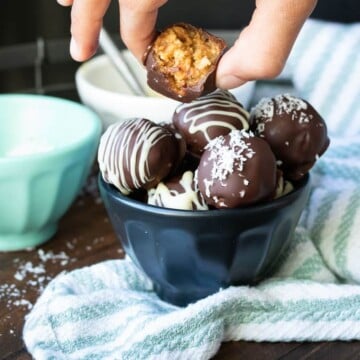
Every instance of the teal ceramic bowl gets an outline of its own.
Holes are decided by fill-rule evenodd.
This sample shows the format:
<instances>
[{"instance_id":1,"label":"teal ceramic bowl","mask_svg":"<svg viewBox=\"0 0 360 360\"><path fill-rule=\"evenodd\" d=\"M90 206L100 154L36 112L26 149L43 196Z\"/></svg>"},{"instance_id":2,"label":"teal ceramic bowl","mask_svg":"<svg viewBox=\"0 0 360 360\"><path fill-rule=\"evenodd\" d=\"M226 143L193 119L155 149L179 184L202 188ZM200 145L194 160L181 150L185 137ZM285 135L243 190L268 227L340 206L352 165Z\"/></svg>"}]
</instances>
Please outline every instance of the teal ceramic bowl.
<instances>
[{"instance_id":1,"label":"teal ceramic bowl","mask_svg":"<svg viewBox=\"0 0 360 360\"><path fill-rule=\"evenodd\" d=\"M0 251L12 251L34 247L50 239L56 233L58 220L64 215L80 191L88 175L96 153L101 131L101 123L99 117L92 111L80 104L64 99L39 95L5 94L0 96Z\"/></svg>"}]
</instances>

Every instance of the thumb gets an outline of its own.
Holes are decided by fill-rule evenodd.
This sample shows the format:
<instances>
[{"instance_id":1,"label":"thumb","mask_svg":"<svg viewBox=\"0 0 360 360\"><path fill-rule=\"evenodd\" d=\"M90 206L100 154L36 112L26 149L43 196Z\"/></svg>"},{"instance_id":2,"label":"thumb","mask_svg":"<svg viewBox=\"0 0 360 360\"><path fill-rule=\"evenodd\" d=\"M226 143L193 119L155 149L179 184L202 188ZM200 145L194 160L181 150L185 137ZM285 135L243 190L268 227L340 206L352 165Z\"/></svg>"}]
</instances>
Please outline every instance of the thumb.
<instances>
[{"instance_id":1,"label":"thumb","mask_svg":"<svg viewBox=\"0 0 360 360\"><path fill-rule=\"evenodd\" d=\"M250 80L272 78L278 75L282 70L293 45L300 30L303 24L313 10L316 4L316 0L256 0L256 7L249 25L243 29L234 45L224 54L219 63L217 71L217 84L219 88L230 89L239 86Z\"/></svg>"}]
</instances>

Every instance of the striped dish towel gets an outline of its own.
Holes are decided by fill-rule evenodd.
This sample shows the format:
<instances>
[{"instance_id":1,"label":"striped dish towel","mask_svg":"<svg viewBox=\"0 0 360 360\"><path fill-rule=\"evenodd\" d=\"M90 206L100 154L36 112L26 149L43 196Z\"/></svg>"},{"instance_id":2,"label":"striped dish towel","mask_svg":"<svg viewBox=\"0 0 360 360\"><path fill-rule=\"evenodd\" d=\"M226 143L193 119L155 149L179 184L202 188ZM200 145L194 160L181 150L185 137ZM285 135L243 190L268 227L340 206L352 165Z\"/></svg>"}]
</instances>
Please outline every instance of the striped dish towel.
<instances>
[{"instance_id":1,"label":"striped dish towel","mask_svg":"<svg viewBox=\"0 0 360 360\"><path fill-rule=\"evenodd\" d=\"M351 135L360 131L360 22L351 24L345 24L309 19L303 27L291 53L284 71L283 75L290 77L293 81L294 85L300 96L307 100L315 107L328 123L330 132L339 135Z\"/></svg>"},{"instance_id":2,"label":"striped dish towel","mask_svg":"<svg viewBox=\"0 0 360 360\"><path fill-rule=\"evenodd\" d=\"M302 216L291 245L281 258L274 276L255 287L240 286L228 288L185 308L179 308L161 301L154 293L151 282L127 259L108 261L60 275L49 284L26 319L23 335L27 347L34 359L209 359L216 353L222 341L239 340L270 341L294 341L345 340L360 339L360 235L360 137L343 139L332 139L331 147L312 171L312 190L308 204Z\"/></svg>"}]
</instances>

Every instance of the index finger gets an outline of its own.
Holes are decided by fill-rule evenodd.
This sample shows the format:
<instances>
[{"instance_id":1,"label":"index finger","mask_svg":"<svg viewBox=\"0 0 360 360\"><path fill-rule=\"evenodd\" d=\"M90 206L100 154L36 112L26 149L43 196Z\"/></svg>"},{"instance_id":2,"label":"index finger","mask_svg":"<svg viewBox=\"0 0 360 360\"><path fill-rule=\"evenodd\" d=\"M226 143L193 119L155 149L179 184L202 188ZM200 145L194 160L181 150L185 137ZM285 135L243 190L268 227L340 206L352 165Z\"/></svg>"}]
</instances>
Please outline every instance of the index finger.
<instances>
[{"instance_id":1,"label":"index finger","mask_svg":"<svg viewBox=\"0 0 360 360\"><path fill-rule=\"evenodd\" d=\"M136 56L139 61L141 61L146 50L153 40L156 34L155 28L158 12L158 8L165 4L168 0L139 0L135 1L131 0L119 0L120 16L120 31L122 40L130 51Z\"/></svg>"},{"instance_id":2,"label":"index finger","mask_svg":"<svg viewBox=\"0 0 360 360\"><path fill-rule=\"evenodd\" d=\"M98 42L100 30L102 26L104 16L111 0L72 0L71 21L71 31L72 37L70 47L71 56L78 61L83 61L94 55L98 47Z\"/></svg>"}]
</instances>

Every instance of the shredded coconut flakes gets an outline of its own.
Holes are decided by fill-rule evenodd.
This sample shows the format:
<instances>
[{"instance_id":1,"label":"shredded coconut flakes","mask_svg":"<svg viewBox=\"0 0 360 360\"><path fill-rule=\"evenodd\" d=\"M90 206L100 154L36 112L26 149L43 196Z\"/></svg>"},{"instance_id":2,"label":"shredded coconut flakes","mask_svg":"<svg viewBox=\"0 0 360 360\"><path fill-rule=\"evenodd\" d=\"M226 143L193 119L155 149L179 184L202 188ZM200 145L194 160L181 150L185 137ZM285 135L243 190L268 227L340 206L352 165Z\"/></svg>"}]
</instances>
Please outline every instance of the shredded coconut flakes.
<instances>
[{"instance_id":1,"label":"shredded coconut flakes","mask_svg":"<svg viewBox=\"0 0 360 360\"><path fill-rule=\"evenodd\" d=\"M14 283L6 283L0 284L0 300L5 299L7 308L11 310L14 306L19 307L24 307L30 310L33 306L32 302L26 298L29 292L35 291L40 294L44 289L47 284L52 278L52 276L48 275L46 270L46 266L49 262L54 263L58 263L62 266L66 265L71 261L75 261L76 259L70 257L62 251L58 253L51 251L46 252L42 249L38 249L37 253L39 261L35 264L30 261L22 261L18 258L14 258L13 262L16 267L16 270L13 275L14 279ZM22 287L18 286L18 283L22 283Z\"/></svg>"},{"instance_id":2,"label":"shredded coconut flakes","mask_svg":"<svg viewBox=\"0 0 360 360\"><path fill-rule=\"evenodd\" d=\"M220 136L210 141L206 148L210 150L209 160L213 161L213 165L211 171L211 180L205 181L207 195L210 194L210 186L212 186L215 180L222 182L226 180L230 174L232 174L235 170L241 174L243 172L244 166L247 160L252 158L255 154L254 150L249 146L250 144L245 140L255 135L250 132L234 130L229 133L230 137L230 141L226 145L224 136ZM245 179L244 184L248 185L249 181Z\"/></svg>"},{"instance_id":3,"label":"shredded coconut flakes","mask_svg":"<svg viewBox=\"0 0 360 360\"><path fill-rule=\"evenodd\" d=\"M274 115L274 106L273 102L271 98L262 98L259 102L255 107L251 109L251 111L255 116L257 118L266 118L271 119Z\"/></svg>"},{"instance_id":4,"label":"shredded coconut flakes","mask_svg":"<svg viewBox=\"0 0 360 360\"><path fill-rule=\"evenodd\" d=\"M291 115L291 120L297 121L301 124L308 123L312 120L313 116L307 113L308 108L308 104L303 100L290 94L282 94L274 97L273 99L269 98L265 98L261 99L259 103L251 110L254 115L256 119L262 119L266 122L271 121L275 114L280 115L286 114ZM265 125L262 121L257 124L257 132L260 134L265 131ZM276 105L274 108L274 104Z\"/></svg>"}]
</instances>

